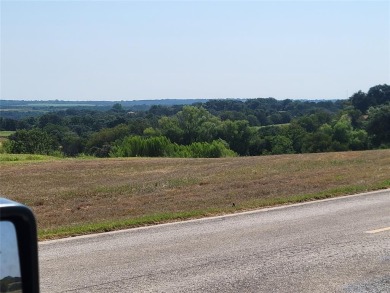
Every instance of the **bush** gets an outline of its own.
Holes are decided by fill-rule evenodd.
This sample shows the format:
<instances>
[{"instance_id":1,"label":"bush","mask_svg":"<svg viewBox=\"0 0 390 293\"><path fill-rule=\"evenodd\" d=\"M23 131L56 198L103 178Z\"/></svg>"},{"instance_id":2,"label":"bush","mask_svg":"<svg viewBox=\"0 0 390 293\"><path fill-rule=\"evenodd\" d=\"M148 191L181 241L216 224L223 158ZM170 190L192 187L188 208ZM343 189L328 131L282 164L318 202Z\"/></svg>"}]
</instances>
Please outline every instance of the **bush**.
<instances>
[{"instance_id":1,"label":"bush","mask_svg":"<svg viewBox=\"0 0 390 293\"><path fill-rule=\"evenodd\" d=\"M30 130L19 130L17 131L9 137L9 143L7 143L6 148L7 152L11 153L20 154L39 154L48 155L58 150L58 143L47 133L39 129L34 129Z\"/></svg>"},{"instance_id":2,"label":"bush","mask_svg":"<svg viewBox=\"0 0 390 293\"><path fill-rule=\"evenodd\" d=\"M237 154L228 148L227 143L222 140L215 140L210 143L200 142L193 143L185 148L189 149L188 150L189 155L190 153L190 157L199 158L211 158L228 157L232 157L237 155Z\"/></svg>"},{"instance_id":3,"label":"bush","mask_svg":"<svg viewBox=\"0 0 390 293\"><path fill-rule=\"evenodd\" d=\"M163 136L155 137L148 137L148 138L137 136L129 136L114 145L110 153L111 157L173 157L213 158L237 156L234 152L228 148L227 143L222 140L216 140L210 143L200 142L193 143L187 146L180 145L173 143L167 138Z\"/></svg>"},{"instance_id":4,"label":"bush","mask_svg":"<svg viewBox=\"0 0 390 293\"><path fill-rule=\"evenodd\" d=\"M145 138L138 136L128 136L120 142L115 144L110 152L110 156L115 157L135 157L139 156L144 157L160 157L173 156L175 150L178 146L175 144L170 142L167 138L162 136L158 137L153 137Z\"/></svg>"}]
</instances>

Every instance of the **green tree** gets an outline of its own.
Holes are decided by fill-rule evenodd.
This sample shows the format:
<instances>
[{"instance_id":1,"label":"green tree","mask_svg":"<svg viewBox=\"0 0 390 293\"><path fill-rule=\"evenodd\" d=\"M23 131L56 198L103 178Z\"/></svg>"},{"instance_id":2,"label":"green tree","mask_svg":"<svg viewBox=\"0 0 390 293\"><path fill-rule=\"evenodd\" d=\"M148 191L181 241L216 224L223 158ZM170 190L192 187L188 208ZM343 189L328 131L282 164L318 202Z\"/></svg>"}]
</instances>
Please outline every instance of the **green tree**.
<instances>
[{"instance_id":1,"label":"green tree","mask_svg":"<svg viewBox=\"0 0 390 293\"><path fill-rule=\"evenodd\" d=\"M373 87L371 87L367 93L367 98L371 101L370 106L377 106L385 104L390 102L390 86L386 84L382 84L384 85L377 85Z\"/></svg>"},{"instance_id":2,"label":"green tree","mask_svg":"<svg viewBox=\"0 0 390 293\"><path fill-rule=\"evenodd\" d=\"M56 113L49 113L42 115L39 119L39 127L42 128L46 126L48 124L61 125L62 123L62 118Z\"/></svg>"},{"instance_id":3,"label":"green tree","mask_svg":"<svg viewBox=\"0 0 390 293\"><path fill-rule=\"evenodd\" d=\"M368 135L366 131L362 129L358 129L353 131L352 132L349 144L349 149L354 150L365 150L369 148L369 142Z\"/></svg>"},{"instance_id":4,"label":"green tree","mask_svg":"<svg viewBox=\"0 0 390 293\"><path fill-rule=\"evenodd\" d=\"M315 132L313 133L308 133L305 137L302 146L302 152L305 153L307 152L310 153L326 152L331 150L330 149L332 144L332 128L327 124L326 124L321 127Z\"/></svg>"},{"instance_id":5,"label":"green tree","mask_svg":"<svg viewBox=\"0 0 390 293\"><path fill-rule=\"evenodd\" d=\"M121 113L125 112L125 110L121 104L119 103L115 103L112 107L112 111L120 113L123 112Z\"/></svg>"},{"instance_id":6,"label":"green tree","mask_svg":"<svg viewBox=\"0 0 390 293\"><path fill-rule=\"evenodd\" d=\"M76 156L84 151L84 143L83 139L78 136L76 132L69 131L65 133L64 134L60 143L61 145L61 149L64 155L67 156Z\"/></svg>"},{"instance_id":7,"label":"green tree","mask_svg":"<svg viewBox=\"0 0 390 293\"><path fill-rule=\"evenodd\" d=\"M177 118L178 117L165 117L167 116L163 117L158 121L159 127L160 132L169 139L173 142L177 143L181 143L183 142L183 138L184 130L180 128L179 122Z\"/></svg>"},{"instance_id":8,"label":"green tree","mask_svg":"<svg viewBox=\"0 0 390 293\"><path fill-rule=\"evenodd\" d=\"M367 132L371 139L371 143L372 143L374 147L378 147L382 145L385 146L390 146L390 104L386 104L378 107L373 107L368 110L368 116L366 128Z\"/></svg>"},{"instance_id":9,"label":"green tree","mask_svg":"<svg viewBox=\"0 0 390 293\"><path fill-rule=\"evenodd\" d=\"M333 128L333 134L332 139L334 143L334 145L333 150L338 151L345 151L349 149L349 145L352 135L352 130L353 130L349 116L345 115L343 115L336 123Z\"/></svg>"},{"instance_id":10,"label":"green tree","mask_svg":"<svg viewBox=\"0 0 390 293\"><path fill-rule=\"evenodd\" d=\"M303 142L304 141L307 134L307 133L304 128L299 125L298 123L294 122L293 122L288 125L286 133L289 138L290 138L292 142L292 146L295 153L300 153L302 152L302 148Z\"/></svg>"},{"instance_id":11,"label":"green tree","mask_svg":"<svg viewBox=\"0 0 390 293\"><path fill-rule=\"evenodd\" d=\"M59 145L57 143L48 133L39 129L33 129L31 130L19 130L17 131L9 137L10 142L8 148L11 153L22 154L41 154L48 155L58 150Z\"/></svg>"},{"instance_id":12,"label":"green tree","mask_svg":"<svg viewBox=\"0 0 390 293\"><path fill-rule=\"evenodd\" d=\"M248 149L250 157L251 156L257 156L262 154L267 148L267 143L265 139L261 138L257 131L256 133L255 133L252 135L250 140Z\"/></svg>"},{"instance_id":13,"label":"green tree","mask_svg":"<svg viewBox=\"0 0 390 293\"><path fill-rule=\"evenodd\" d=\"M360 91L356 92L358 93L353 94L350 98L350 100L353 106L357 109L363 113L366 113L371 104L370 100L364 92Z\"/></svg>"},{"instance_id":14,"label":"green tree","mask_svg":"<svg viewBox=\"0 0 390 293\"><path fill-rule=\"evenodd\" d=\"M210 114L208 111L201 107L188 106L184 106L182 110L172 117L162 117L159 121L159 126L162 134L167 137L172 141L184 145L188 145L194 142L211 141L215 138L216 132L214 129L220 124L220 120L216 117Z\"/></svg>"},{"instance_id":15,"label":"green tree","mask_svg":"<svg viewBox=\"0 0 390 293\"><path fill-rule=\"evenodd\" d=\"M184 106L182 111L178 112L176 116L178 123L179 128L183 130L183 144L186 145L196 142L202 141L202 133L204 135L212 124L217 125L219 121L218 118L210 114L207 110L202 107ZM204 132L203 126L207 129ZM204 125L207 121L208 123L206 126Z\"/></svg>"},{"instance_id":16,"label":"green tree","mask_svg":"<svg viewBox=\"0 0 390 293\"><path fill-rule=\"evenodd\" d=\"M92 134L88 139L86 143L86 150L88 153L97 155L100 157L104 157L108 156L110 150L109 146L119 139L122 139L128 135L129 135L129 128L126 124L122 124L112 128L105 128L99 131Z\"/></svg>"},{"instance_id":17,"label":"green tree","mask_svg":"<svg viewBox=\"0 0 390 293\"><path fill-rule=\"evenodd\" d=\"M272 153L273 154L289 154L294 153L293 144L290 138L286 136L280 135L273 137L271 141Z\"/></svg>"},{"instance_id":18,"label":"green tree","mask_svg":"<svg viewBox=\"0 0 390 293\"><path fill-rule=\"evenodd\" d=\"M390 102L390 86L386 84L378 85L370 88L367 94L360 91L356 93L349 99L353 106L364 114L366 113L369 108L382 105Z\"/></svg>"},{"instance_id":19,"label":"green tree","mask_svg":"<svg viewBox=\"0 0 390 293\"><path fill-rule=\"evenodd\" d=\"M220 138L227 142L232 150L240 155L249 155L249 148L251 139L255 133L255 129L250 127L248 121L244 120L235 121L227 120L228 121L223 121L220 125L218 129L219 137Z\"/></svg>"}]
</instances>

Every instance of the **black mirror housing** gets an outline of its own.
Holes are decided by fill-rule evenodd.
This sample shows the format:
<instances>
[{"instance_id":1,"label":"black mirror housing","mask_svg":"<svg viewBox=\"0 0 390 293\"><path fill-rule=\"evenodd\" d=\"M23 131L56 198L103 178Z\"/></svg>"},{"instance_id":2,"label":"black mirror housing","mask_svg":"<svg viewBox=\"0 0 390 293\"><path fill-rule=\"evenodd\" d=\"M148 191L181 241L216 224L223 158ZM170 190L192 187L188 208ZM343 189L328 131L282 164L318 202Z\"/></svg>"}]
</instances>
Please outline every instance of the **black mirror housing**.
<instances>
[{"instance_id":1,"label":"black mirror housing","mask_svg":"<svg viewBox=\"0 0 390 293\"><path fill-rule=\"evenodd\" d=\"M37 231L36 221L33 212L26 206L21 204L4 198L0 198L0 221L9 221L15 226L20 265L20 270L22 282L22 293L39 293L39 275L38 254Z\"/></svg>"}]
</instances>

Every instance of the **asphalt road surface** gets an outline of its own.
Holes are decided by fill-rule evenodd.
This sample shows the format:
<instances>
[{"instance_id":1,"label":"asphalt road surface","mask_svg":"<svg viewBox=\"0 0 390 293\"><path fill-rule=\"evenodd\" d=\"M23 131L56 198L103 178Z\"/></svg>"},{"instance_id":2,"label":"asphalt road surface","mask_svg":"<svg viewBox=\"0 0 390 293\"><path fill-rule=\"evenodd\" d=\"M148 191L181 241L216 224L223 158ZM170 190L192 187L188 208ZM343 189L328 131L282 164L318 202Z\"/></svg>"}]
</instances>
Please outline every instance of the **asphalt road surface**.
<instances>
[{"instance_id":1,"label":"asphalt road surface","mask_svg":"<svg viewBox=\"0 0 390 293\"><path fill-rule=\"evenodd\" d=\"M41 242L39 248L41 292L249 292L390 292L390 189L360 195L274 208L239 214L156 226L60 240Z\"/></svg>"}]
</instances>

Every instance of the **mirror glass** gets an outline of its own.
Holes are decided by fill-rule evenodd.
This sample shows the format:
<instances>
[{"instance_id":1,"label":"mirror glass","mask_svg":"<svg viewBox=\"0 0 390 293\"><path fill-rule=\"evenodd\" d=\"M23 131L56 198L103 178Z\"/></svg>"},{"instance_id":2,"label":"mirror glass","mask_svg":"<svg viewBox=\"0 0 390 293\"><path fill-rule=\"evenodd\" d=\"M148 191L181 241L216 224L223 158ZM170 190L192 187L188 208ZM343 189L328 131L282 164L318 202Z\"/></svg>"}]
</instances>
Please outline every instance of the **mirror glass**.
<instances>
[{"instance_id":1,"label":"mirror glass","mask_svg":"<svg viewBox=\"0 0 390 293\"><path fill-rule=\"evenodd\" d=\"M1 221L0 224L0 292L5 292L18 293L22 292L21 281L21 277L20 264L17 241L16 231L15 227L13 223L9 221Z\"/></svg>"}]
</instances>

